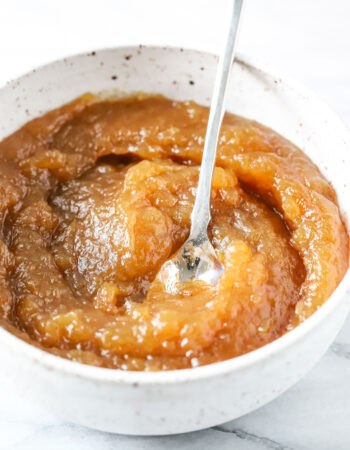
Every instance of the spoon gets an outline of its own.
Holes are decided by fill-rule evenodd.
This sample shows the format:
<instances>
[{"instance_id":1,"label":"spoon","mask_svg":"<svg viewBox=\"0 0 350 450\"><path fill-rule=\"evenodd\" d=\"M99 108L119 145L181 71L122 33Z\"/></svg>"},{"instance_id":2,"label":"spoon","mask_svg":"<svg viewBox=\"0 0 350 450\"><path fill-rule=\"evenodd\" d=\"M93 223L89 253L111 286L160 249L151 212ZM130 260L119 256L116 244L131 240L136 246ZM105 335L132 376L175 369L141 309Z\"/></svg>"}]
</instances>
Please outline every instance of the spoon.
<instances>
[{"instance_id":1,"label":"spoon","mask_svg":"<svg viewBox=\"0 0 350 450\"><path fill-rule=\"evenodd\" d=\"M179 290L179 284L192 281L201 280L210 285L216 285L224 269L216 256L215 251L208 237L207 231L211 217L210 208L212 177L216 158L218 138L224 113L224 103L226 90L231 68L233 64L236 39L243 0L229 0L230 7L229 24L224 48L219 59L207 128L196 197L191 217L191 225L190 234L187 240L174 256L161 267L157 277L164 285L165 291L171 294L177 294Z\"/></svg>"}]
</instances>

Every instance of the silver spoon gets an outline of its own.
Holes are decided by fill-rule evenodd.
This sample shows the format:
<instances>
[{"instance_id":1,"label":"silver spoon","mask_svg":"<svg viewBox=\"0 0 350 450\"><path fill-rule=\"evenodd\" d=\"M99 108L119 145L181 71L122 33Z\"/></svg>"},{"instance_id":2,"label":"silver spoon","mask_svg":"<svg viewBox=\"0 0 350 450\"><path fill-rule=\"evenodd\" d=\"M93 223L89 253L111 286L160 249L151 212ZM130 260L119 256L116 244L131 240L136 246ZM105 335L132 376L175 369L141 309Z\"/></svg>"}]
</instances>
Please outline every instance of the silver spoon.
<instances>
[{"instance_id":1,"label":"silver spoon","mask_svg":"<svg viewBox=\"0 0 350 450\"><path fill-rule=\"evenodd\" d=\"M229 25L225 45L219 60L207 128L196 197L191 217L191 226L189 238L171 260L167 261L161 268L157 277L164 285L167 293L174 294L179 292L178 283L199 280L211 285L216 285L224 269L216 257L215 251L208 237L207 230L211 219L210 206L212 179L216 158L218 138L224 113L224 103L226 90L231 68L233 63L235 46L243 0L229 0L230 6Z\"/></svg>"}]
</instances>

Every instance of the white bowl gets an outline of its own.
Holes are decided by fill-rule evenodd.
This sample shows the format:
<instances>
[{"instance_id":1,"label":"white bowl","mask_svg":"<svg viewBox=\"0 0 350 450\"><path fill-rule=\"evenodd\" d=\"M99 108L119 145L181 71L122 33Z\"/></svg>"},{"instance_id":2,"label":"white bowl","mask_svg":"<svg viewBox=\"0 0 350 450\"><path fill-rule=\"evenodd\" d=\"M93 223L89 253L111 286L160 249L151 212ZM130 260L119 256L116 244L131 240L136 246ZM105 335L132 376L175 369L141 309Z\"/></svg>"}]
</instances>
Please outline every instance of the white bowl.
<instances>
[{"instance_id":1,"label":"white bowl","mask_svg":"<svg viewBox=\"0 0 350 450\"><path fill-rule=\"evenodd\" d=\"M349 309L346 292L350 284L349 271L332 296L315 314L299 327L270 344L243 356L199 368L155 373L126 372L83 365L54 356L26 343L0 328L0 352L1 370L28 399L41 403L68 421L105 431L141 435L159 435L192 431L219 424L243 415L270 401L299 380L322 356L337 334ZM160 93L175 99L192 99L202 104L209 104L217 61L215 56L202 52L172 48L146 47L131 47L98 51L61 60L40 68L10 83L0 90L0 140L32 118L73 99L86 91L96 92L117 89L127 92L139 91ZM279 132L303 149L319 167L335 187L345 220L350 213L349 157L350 139L349 131L330 109L306 89L287 79L252 64L247 58L239 58L235 64L228 92L227 110L255 119Z\"/></svg>"}]
</instances>

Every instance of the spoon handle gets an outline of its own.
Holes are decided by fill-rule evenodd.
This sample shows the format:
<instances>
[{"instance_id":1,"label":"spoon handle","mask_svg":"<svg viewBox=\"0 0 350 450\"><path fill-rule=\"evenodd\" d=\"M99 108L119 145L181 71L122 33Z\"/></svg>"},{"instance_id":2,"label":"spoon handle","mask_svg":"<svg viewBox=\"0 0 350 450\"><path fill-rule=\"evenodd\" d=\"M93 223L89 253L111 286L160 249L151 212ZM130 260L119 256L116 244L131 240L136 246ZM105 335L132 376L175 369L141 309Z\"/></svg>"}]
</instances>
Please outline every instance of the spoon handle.
<instances>
[{"instance_id":1,"label":"spoon handle","mask_svg":"<svg viewBox=\"0 0 350 450\"><path fill-rule=\"evenodd\" d=\"M224 103L226 90L229 77L234 58L234 53L239 22L242 8L243 0L229 0L229 25L223 50L221 53L217 69L215 82L207 128L200 172L196 197L194 207L191 216L191 228L190 237L194 239L200 239L202 234L206 239L208 225L211 218L210 209L210 201L213 170L215 165L218 138L224 113Z\"/></svg>"}]
</instances>

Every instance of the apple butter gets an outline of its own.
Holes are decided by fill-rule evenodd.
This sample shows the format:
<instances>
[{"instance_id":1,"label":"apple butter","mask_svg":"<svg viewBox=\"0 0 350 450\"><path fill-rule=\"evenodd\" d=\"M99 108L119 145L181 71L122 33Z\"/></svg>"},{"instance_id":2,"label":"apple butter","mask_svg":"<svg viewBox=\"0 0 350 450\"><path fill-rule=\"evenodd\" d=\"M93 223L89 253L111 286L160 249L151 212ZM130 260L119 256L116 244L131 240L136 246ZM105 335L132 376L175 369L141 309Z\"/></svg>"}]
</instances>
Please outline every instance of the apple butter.
<instances>
[{"instance_id":1,"label":"apple butter","mask_svg":"<svg viewBox=\"0 0 350 450\"><path fill-rule=\"evenodd\" d=\"M209 110L191 101L177 102L154 94L105 99L87 94L28 123L0 143L0 268L0 324L21 338L49 352L78 362L111 368L153 371L194 367L235 357L267 344L305 320L325 302L340 282L348 267L348 234L340 214L334 189L307 156L293 144L259 123L226 113L220 134L217 161L213 179L209 236L225 269L217 286L209 286L202 282L185 283L177 296L168 294L156 276L160 266L175 253L188 237Z\"/></svg>"}]
</instances>

